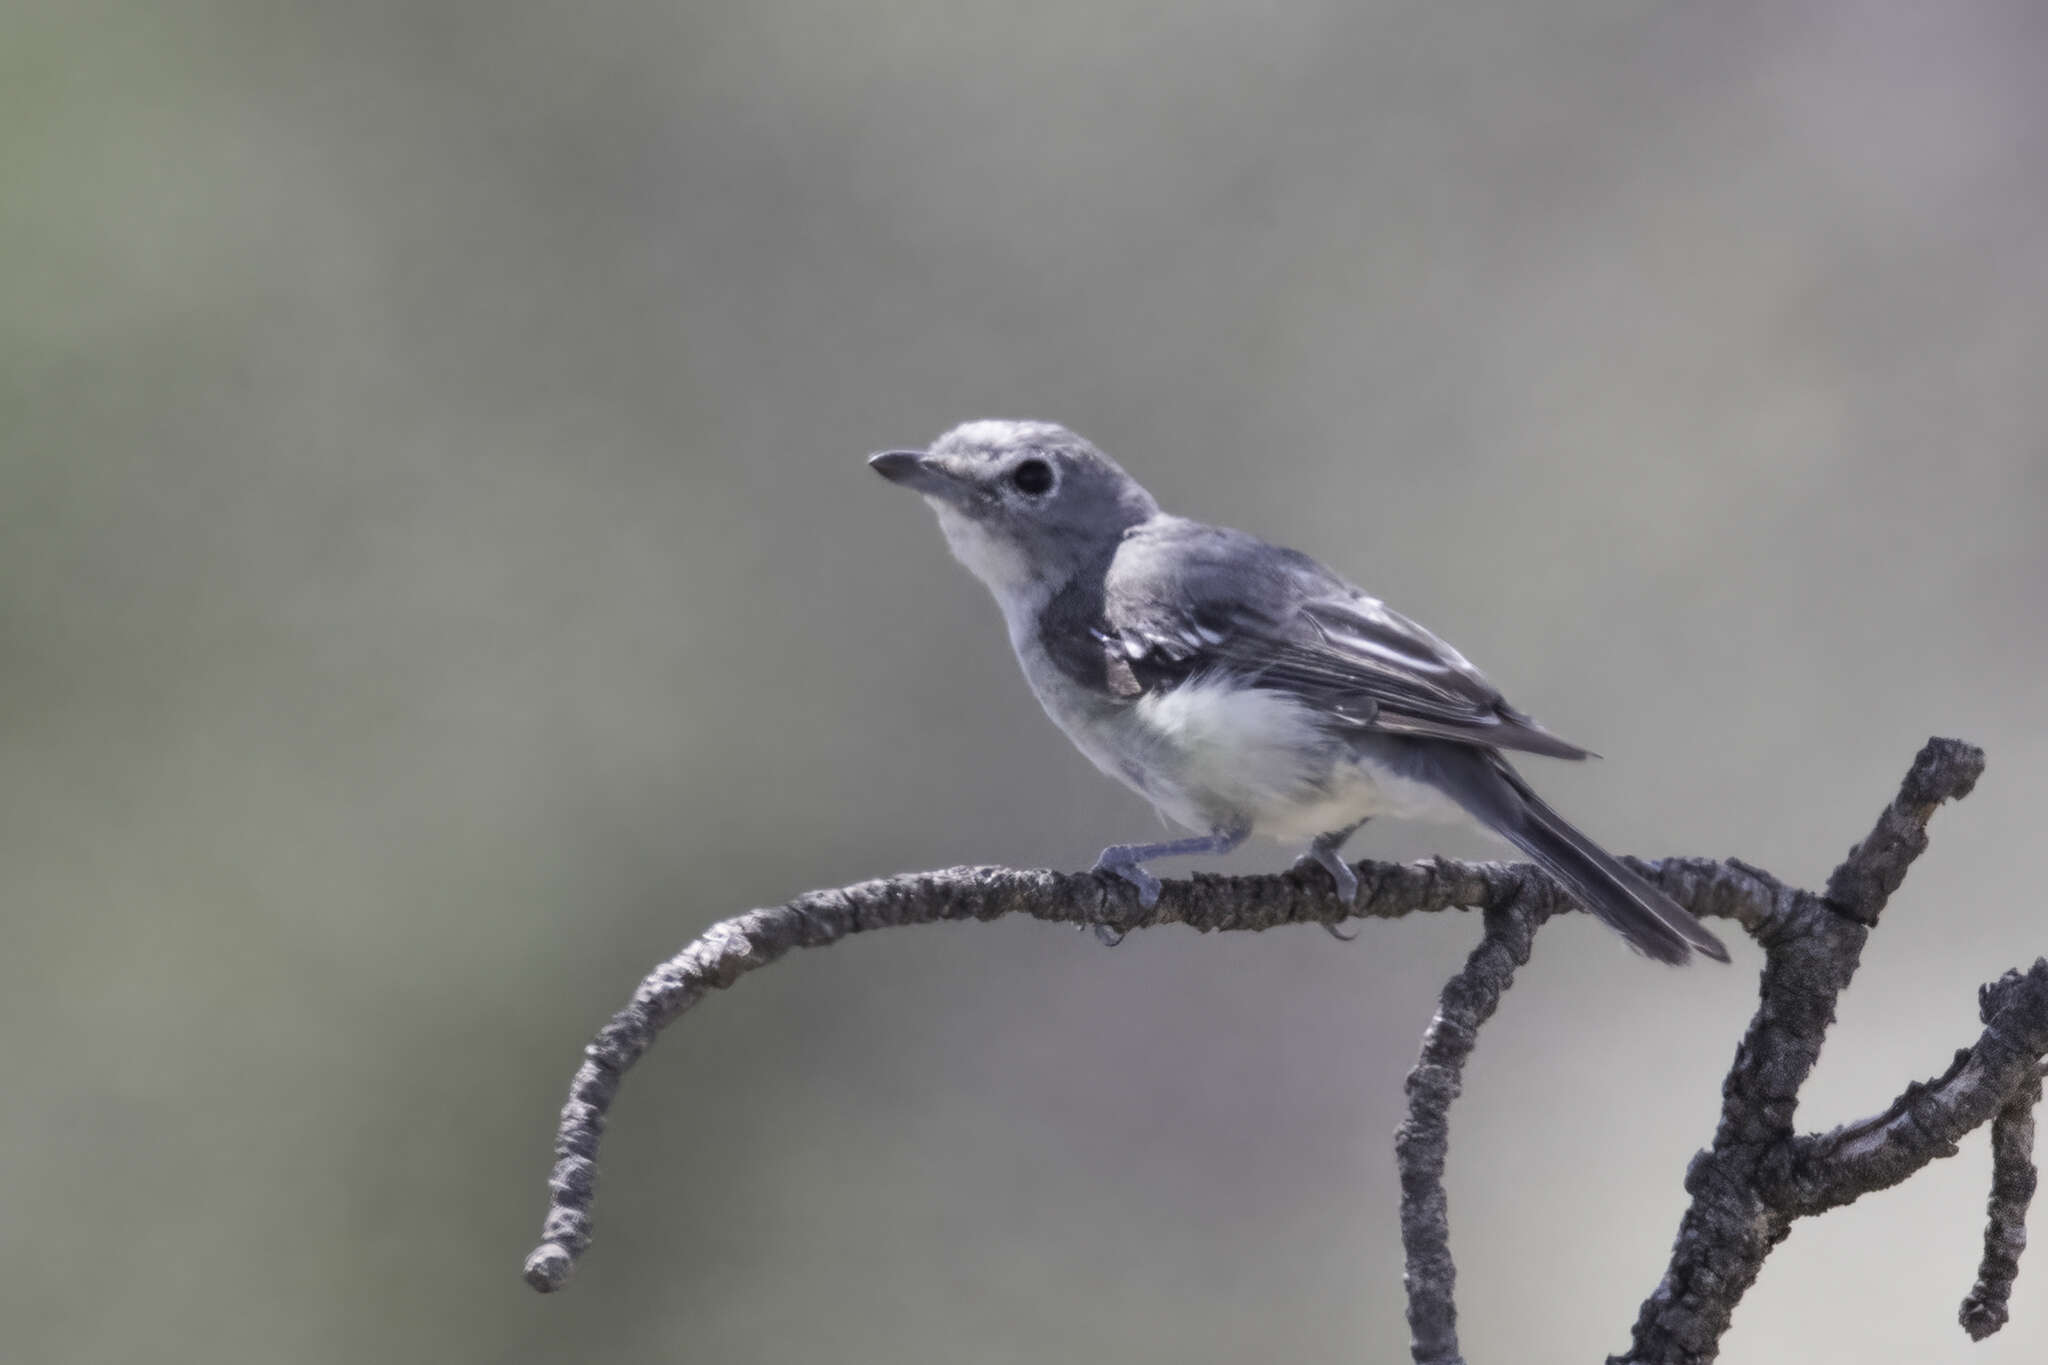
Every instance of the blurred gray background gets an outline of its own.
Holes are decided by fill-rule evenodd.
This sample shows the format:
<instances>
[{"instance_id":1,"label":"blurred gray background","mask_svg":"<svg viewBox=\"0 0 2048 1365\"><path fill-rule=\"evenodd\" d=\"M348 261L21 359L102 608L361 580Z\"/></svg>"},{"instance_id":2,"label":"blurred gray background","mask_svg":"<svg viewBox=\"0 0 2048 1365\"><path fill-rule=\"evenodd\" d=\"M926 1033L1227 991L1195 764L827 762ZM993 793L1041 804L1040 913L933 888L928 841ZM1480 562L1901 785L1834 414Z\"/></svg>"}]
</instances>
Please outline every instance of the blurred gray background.
<instances>
[{"instance_id":1,"label":"blurred gray background","mask_svg":"<svg viewBox=\"0 0 2048 1365\"><path fill-rule=\"evenodd\" d=\"M916 504L863 469L863 455L983 414L1064 420L1125 461L1172 508L1302 545L1455 639L1526 708L1609 758L1536 774L1556 800L1617 849L1741 856L1811 885L1864 830L1928 733L1967 736L1991 757L1876 937L1801 1115L1819 1126L1872 1110L1975 1034L1975 986L2048 948L2037 864L2048 803L2048 437L2048 13L2031 0L1943 5L968 3L94 3L7 5L0 65L0 821L9 942L0 962L0 1316L10 1362L1403 1360L1391 1129L1432 995L1474 937L1467 918L1226 939L1162 930L1106 952L1085 935L1022 922L924 929L799 955L693 1013L629 1080L607 1148L597 1243L570 1292L543 1300L522 1286L557 1103L582 1043L650 965L719 917L816 886L958 861L1075 866L1157 824L1054 735L1015 673L992 609ZM1479 1052L1455 1120L1450 1184L1468 1353L1477 1361L1589 1361L1617 1348L1658 1273L1753 990L1758 953L1676 975L1635 960L1593 923L1551 928ZM2029 1260L2006 1334L1971 1350L1953 1320L1974 1271L1988 1171L1983 1136L1907 1186L1796 1230L1739 1312L1727 1359L2022 1361L2048 1348L2048 1256ZM1358 846L1382 857L1491 853L1463 833L1387 825Z\"/></svg>"}]
</instances>

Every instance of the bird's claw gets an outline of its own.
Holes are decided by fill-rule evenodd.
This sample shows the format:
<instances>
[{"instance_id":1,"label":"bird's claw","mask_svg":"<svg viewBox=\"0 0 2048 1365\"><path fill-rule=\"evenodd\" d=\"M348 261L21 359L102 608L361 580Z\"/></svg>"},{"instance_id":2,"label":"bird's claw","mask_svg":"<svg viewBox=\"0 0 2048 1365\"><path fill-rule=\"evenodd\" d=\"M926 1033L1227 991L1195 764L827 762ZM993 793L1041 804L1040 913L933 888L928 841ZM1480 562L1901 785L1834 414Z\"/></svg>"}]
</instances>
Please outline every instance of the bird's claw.
<instances>
[{"instance_id":1,"label":"bird's claw","mask_svg":"<svg viewBox=\"0 0 2048 1365\"><path fill-rule=\"evenodd\" d=\"M1162 892L1162 881L1140 865L1130 864L1115 868L1117 874L1137 889L1139 903L1143 908L1150 909L1156 907Z\"/></svg>"},{"instance_id":2,"label":"bird's claw","mask_svg":"<svg viewBox=\"0 0 2048 1365\"><path fill-rule=\"evenodd\" d=\"M1104 859L1097 862L1094 871L1113 873L1136 888L1140 905L1147 909L1155 908L1162 891L1162 882L1139 863L1110 859Z\"/></svg>"},{"instance_id":3,"label":"bird's claw","mask_svg":"<svg viewBox=\"0 0 2048 1365\"><path fill-rule=\"evenodd\" d=\"M1137 889L1139 905L1148 910L1155 907L1162 892L1162 882L1139 863L1107 858L1098 861L1094 870L1098 872L1111 872ZM1097 922L1093 927L1097 938L1104 946L1113 947L1121 942L1128 931Z\"/></svg>"},{"instance_id":4,"label":"bird's claw","mask_svg":"<svg viewBox=\"0 0 2048 1365\"><path fill-rule=\"evenodd\" d=\"M1313 865L1321 867L1331 875L1335 883L1336 897L1347 907L1355 909L1359 902L1361 883L1356 871L1333 849L1317 846L1301 856L1296 863L1297 868ZM1326 923L1322 926L1334 938L1342 942L1353 942L1357 936L1356 932L1347 934L1339 930L1335 924Z\"/></svg>"}]
</instances>

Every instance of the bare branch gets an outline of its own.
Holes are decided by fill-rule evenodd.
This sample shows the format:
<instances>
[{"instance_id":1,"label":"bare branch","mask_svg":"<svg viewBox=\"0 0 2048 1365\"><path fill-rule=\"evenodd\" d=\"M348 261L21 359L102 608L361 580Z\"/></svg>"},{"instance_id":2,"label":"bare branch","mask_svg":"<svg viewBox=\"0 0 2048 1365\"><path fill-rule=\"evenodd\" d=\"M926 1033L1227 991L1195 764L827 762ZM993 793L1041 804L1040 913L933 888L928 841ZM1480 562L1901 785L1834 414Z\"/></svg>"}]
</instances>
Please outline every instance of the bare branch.
<instances>
[{"instance_id":1,"label":"bare branch","mask_svg":"<svg viewBox=\"0 0 2048 1365\"><path fill-rule=\"evenodd\" d=\"M1724 1083L1722 1113L1712 1147L1693 1158L1685 1182L1693 1201L1682 1218L1668 1271L1642 1307L1628 1354L1610 1358L1610 1365L1692 1365L1713 1359L1735 1308L1800 1210L1774 1202L1770 1194L1786 1188L1796 1099L1817 1058L1839 995L1854 976L1867 935L1913 861L1927 846L1926 825L1940 802L1967 794L1983 770L1983 751L1957 740L1932 739L1921 749L1894 800L1830 879L1827 898L1781 889L1776 914L1753 931L1766 952L1759 1004Z\"/></svg>"},{"instance_id":2,"label":"bare branch","mask_svg":"<svg viewBox=\"0 0 2048 1365\"><path fill-rule=\"evenodd\" d=\"M2027 1090L2038 1088L2040 1059L2048 1050L2048 960L2041 960L2028 973L2011 972L1982 991L1983 1034L1973 1047L1960 1052L1947 1072L1933 1082L1909 1084L1884 1112L1821 1134L1793 1139L1785 1148L1791 1179L1771 1191L1773 1202L1793 1216L1808 1216L1850 1203L1862 1195L1897 1185L1935 1159L1954 1155L1961 1137L1992 1119Z\"/></svg>"},{"instance_id":3,"label":"bare branch","mask_svg":"<svg viewBox=\"0 0 2048 1365\"><path fill-rule=\"evenodd\" d=\"M2017 1089L1992 1123L1993 1182L1989 1198L1984 1252L1976 1284L1961 1306L1958 1320L1973 1340L1983 1340L2000 1329L2009 1318L2008 1302L2026 1240L2025 1217L2038 1183L2032 1156L2035 1132L2034 1111L2042 1096L2042 1079L2038 1066L2033 1079Z\"/></svg>"},{"instance_id":4,"label":"bare branch","mask_svg":"<svg viewBox=\"0 0 2048 1365\"><path fill-rule=\"evenodd\" d=\"M1383 918L1500 902L1522 883L1528 869L1499 863L1436 860L1408 865L1360 864L1361 904L1356 909L1339 901L1321 871L1232 878L1202 875L1166 884L1156 906L1146 909L1128 883L1109 875L969 867L883 879L807 894L778 907L754 910L719 923L651 973L587 1048L559 1120L543 1241L526 1260L525 1278L545 1293L563 1286L590 1241L598 1143L622 1076L666 1027L713 989L722 989L798 947L820 947L855 933L914 924L996 918L1011 913L1072 925L1105 926L1118 933L1175 922L1209 930L1259 930L1291 924L1337 924L1350 917Z\"/></svg>"},{"instance_id":5,"label":"bare branch","mask_svg":"<svg viewBox=\"0 0 2048 1365\"><path fill-rule=\"evenodd\" d=\"M1758 1006L1723 1086L1723 1108L1711 1147L1695 1156L1684 1182L1691 1196L1665 1277L1642 1307L1630 1352L1612 1362L1701 1365L1713 1359L1736 1306L1792 1223L1905 1179L1980 1125L1992 1122L1994 1169L1984 1260L1960 1320L1975 1338L2003 1325L2036 1178L2030 1152L2048 1042L2048 960L1984 988L1982 1036L1936 1081L1912 1086L1880 1114L1820 1135L1795 1136L1796 1103L1873 926L1927 840L1926 826L1938 804L1967 794L1984 766L1981 750L1939 738L1923 747L1895 798L1830 879L1825 897L1787 886L1764 871L1734 860L1627 861L1698 916L1736 919L1766 950ZM542 1292L563 1286L590 1241L598 1140L623 1075L668 1024L703 997L791 951L883 927L1019 915L1122 933L1172 922L1208 930L1252 930L1472 907L1484 911L1485 936L1444 990L1408 1084L1409 1114L1397 1138L1413 1357L1424 1365L1460 1365L1444 1176L1450 1110L1479 1029L1528 959L1535 929L1572 902L1544 875L1524 865L1438 860L1411 865L1357 864L1363 891L1358 909L1339 902L1322 872L1167 882L1156 907L1142 908L1129 885L1108 876L965 867L820 891L721 922L652 973L589 1046L561 1115L543 1242L526 1261L526 1280Z\"/></svg>"},{"instance_id":6,"label":"bare branch","mask_svg":"<svg viewBox=\"0 0 2048 1365\"><path fill-rule=\"evenodd\" d=\"M1448 1110L1462 1090L1462 1070L1473 1049L1479 1027L1492 1016L1517 970L1529 960L1535 931L1563 903L1550 879L1533 874L1504 905L1485 911L1485 934L1462 968L1443 988L1438 1009L1424 1036L1420 1058L1405 1080L1410 1112L1397 1133L1395 1145L1402 1190L1401 1211L1413 1359L1420 1365L1463 1365L1456 1339L1455 1268L1448 1245L1448 1210L1443 1178L1449 1137Z\"/></svg>"},{"instance_id":7,"label":"bare branch","mask_svg":"<svg viewBox=\"0 0 2048 1365\"><path fill-rule=\"evenodd\" d=\"M1436 859L1412 864L1359 863L1360 904L1352 908L1335 897L1329 877L1315 870L1246 877L1196 876L1166 883L1155 907L1144 909L1130 885L1110 875L968 867L895 877L806 894L781 906L754 910L719 923L651 973L588 1047L561 1114L542 1242L526 1260L525 1278L545 1293L565 1285L590 1241L598 1143L621 1077L666 1027L703 997L798 947L822 947L855 932L942 921L987 920L1013 913L1073 925L1103 925L1118 933L1177 922L1206 931L1268 929L1293 924L1338 924L1350 918L1385 919L1456 908L1504 906L1536 874L1526 865ZM1772 906L1755 901L1759 888L1777 884L1753 869L1701 860L1677 860L1667 873L1659 864L1636 864L1697 913L1729 915L1762 923Z\"/></svg>"},{"instance_id":8,"label":"bare branch","mask_svg":"<svg viewBox=\"0 0 2048 1365\"><path fill-rule=\"evenodd\" d=\"M1931 738L1917 756L1896 797L1879 818L1871 834L1855 848L1829 878L1826 897L1858 921L1873 926L1892 893L1898 888L1911 864L1928 846L1927 826L1935 809L1945 801L1964 799L1972 791L1984 768L1985 756L1981 749L1958 740Z\"/></svg>"}]
</instances>

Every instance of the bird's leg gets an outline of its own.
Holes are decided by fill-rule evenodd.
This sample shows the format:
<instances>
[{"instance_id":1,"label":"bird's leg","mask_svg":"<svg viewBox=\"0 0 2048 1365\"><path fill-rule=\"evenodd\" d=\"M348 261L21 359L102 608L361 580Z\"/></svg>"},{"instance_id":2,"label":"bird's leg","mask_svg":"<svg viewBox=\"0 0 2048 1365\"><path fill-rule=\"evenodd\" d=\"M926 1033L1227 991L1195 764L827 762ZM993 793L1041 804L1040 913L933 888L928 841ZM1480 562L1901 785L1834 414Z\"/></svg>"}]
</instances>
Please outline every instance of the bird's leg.
<instances>
[{"instance_id":1,"label":"bird's leg","mask_svg":"<svg viewBox=\"0 0 2048 1365\"><path fill-rule=\"evenodd\" d=\"M1249 824L1242 823L1215 829L1208 835L1144 844L1113 845L1103 850L1092 870L1112 872L1137 887L1141 905L1148 909L1156 905L1161 891L1161 881L1144 867L1143 863L1153 858L1228 852L1239 846L1249 835ZM1097 934L1106 944L1113 945L1123 937L1102 925L1096 925Z\"/></svg>"},{"instance_id":2,"label":"bird's leg","mask_svg":"<svg viewBox=\"0 0 2048 1365\"><path fill-rule=\"evenodd\" d=\"M1297 867L1311 862L1327 870L1335 881L1338 898L1348 906L1356 906L1360 883L1355 870L1339 856L1340 847L1368 821L1362 819L1352 824L1317 836L1297 863ZM1324 928L1335 938L1347 942L1355 938L1356 934L1343 934L1334 924L1324 924Z\"/></svg>"}]
</instances>

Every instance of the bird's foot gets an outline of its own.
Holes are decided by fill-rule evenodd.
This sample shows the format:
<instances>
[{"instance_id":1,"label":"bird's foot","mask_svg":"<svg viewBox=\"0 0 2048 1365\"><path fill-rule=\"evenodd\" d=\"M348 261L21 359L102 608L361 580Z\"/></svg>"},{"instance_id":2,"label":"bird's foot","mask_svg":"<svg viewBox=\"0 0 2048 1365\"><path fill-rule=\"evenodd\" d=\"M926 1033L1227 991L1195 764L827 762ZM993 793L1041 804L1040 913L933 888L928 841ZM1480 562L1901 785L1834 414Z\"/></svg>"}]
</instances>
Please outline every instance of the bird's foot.
<instances>
[{"instance_id":1,"label":"bird's foot","mask_svg":"<svg viewBox=\"0 0 2048 1365\"><path fill-rule=\"evenodd\" d=\"M1240 844L1249 834L1249 824L1237 823L1217 829L1208 835L1147 844L1114 845L1104 849L1093 868L1097 872L1110 872L1136 887L1140 906L1148 910L1157 906L1162 890L1162 882L1142 865L1145 861L1157 857L1229 852ZM1098 938L1111 945L1123 938L1123 932L1097 925Z\"/></svg>"},{"instance_id":2,"label":"bird's foot","mask_svg":"<svg viewBox=\"0 0 2048 1365\"><path fill-rule=\"evenodd\" d=\"M1317 839L1296 862L1297 868L1313 865L1323 868L1334 879L1337 898L1346 906L1355 908L1358 902L1361 883L1355 871L1338 853L1336 844ZM1339 930L1335 924L1326 923L1322 926L1333 937L1343 942L1351 942L1357 937L1356 932L1348 934Z\"/></svg>"},{"instance_id":3,"label":"bird's foot","mask_svg":"<svg viewBox=\"0 0 2048 1365\"><path fill-rule=\"evenodd\" d=\"M1140 905L1147 909L1155 907L1162 891L1162 881L1136 861L1121 861L1111 856L1128 853L1125 845L1106 849L1093 870L1112 872L1137 888ZM1098 941L1105 947L1115 947L1123 941L1128 932L1097 921L1092 927Z\"/></svg>"},{"instance_id":4,"label":"bird's foot","mask_svg":"<svg viewBox=\"0 0 2048 1365\"><path fill-rule=\"evenodd\" d=\"M1129 846L1113 846L1104 850L1093 870L1111 872L1137 888L1140 905L1148 909L1155 907L1161 895L1163 883L1134 857L1136 850Z\"/></svg>"}]
</instances>

